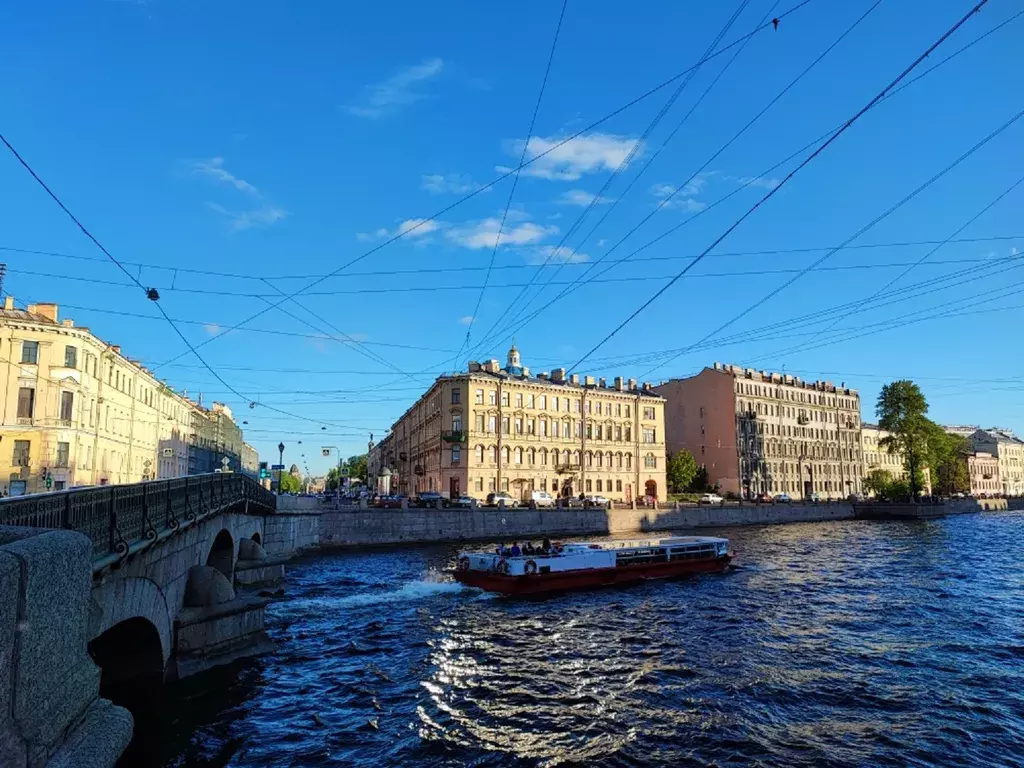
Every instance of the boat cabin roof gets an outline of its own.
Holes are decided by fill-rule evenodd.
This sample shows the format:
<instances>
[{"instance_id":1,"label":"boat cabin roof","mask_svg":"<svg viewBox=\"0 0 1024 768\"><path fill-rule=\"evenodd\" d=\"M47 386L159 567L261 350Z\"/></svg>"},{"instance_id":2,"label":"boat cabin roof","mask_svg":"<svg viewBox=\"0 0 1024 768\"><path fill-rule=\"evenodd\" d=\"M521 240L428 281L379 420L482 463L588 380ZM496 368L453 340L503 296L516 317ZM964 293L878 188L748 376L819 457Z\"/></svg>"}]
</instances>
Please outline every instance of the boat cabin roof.
<instances>
[{"instance_id":1,"label":"boat cabin roof","mask_svg":"<svg viewBox=\"0 0 1024 768\"><path fill-rule=\"evenodd\" d=\"M659 539L631 540L618 540L599 542L575 542L562 545L561 554L581 554L586 552L607 551L649 550L654 548L685 549L716 546L722 544L729 544L726 538L702 536L678 536ZM493 550L466 550L462 554L471 554L494 555ZM520 555L525 559L541 557L546 557L542 553Z\"/></svg>"}]
</instances>

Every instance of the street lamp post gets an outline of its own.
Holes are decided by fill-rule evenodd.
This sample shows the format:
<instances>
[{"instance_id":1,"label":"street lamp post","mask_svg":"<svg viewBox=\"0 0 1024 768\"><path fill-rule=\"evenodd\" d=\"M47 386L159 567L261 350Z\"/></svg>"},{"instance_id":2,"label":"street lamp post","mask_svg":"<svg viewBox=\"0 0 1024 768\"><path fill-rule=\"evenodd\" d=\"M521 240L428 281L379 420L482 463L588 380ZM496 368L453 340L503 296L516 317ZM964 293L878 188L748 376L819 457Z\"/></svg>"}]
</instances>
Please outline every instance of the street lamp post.
<instances>
[{"instance_id":1,"label":"street lamp post","mask_svg":"<svg viewBox=\"0 0 1024 768\"><path fill-rule=\"evenodd\" d=\"M341 496L342 476L342 467L343 463L341 451L337 446L322 446L322 456L329 456L331 451L335 451L338 457L338 473L337 480L338 484L336 490L339 501Z\"/></svg>"},{"instance_id":2,"label":"street lamp post","mask_svg":"<svg viewBox=\"0 0 1024 768\"><path fill-rule=\"evenodd\" d=\"M277 491L280 496L282 490L283 468L284 464L283 459L283 454L285 447L282 441L278 444L279 456L279 467L281 467L278 471L278 486Z\"/></svg>"}]
</instances>

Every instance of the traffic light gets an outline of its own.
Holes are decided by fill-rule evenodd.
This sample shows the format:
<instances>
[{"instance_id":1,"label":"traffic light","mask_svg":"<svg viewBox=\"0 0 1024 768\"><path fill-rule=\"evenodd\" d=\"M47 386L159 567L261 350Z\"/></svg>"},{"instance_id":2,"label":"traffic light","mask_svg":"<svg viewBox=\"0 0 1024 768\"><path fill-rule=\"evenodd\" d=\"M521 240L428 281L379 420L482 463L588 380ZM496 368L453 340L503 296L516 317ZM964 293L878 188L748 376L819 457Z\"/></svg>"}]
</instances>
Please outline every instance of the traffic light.
<instances>
[{"instance_id":1,"label":"traffic light","mask_svg":"<svg viewBox=\"0 0 1024 768\"><path fill-rule=\"evenodd\" d=\"M266 479L270 477L270 473L268 469L268 462L259 462L259 479Z\"/></svg>"}]
</instances>

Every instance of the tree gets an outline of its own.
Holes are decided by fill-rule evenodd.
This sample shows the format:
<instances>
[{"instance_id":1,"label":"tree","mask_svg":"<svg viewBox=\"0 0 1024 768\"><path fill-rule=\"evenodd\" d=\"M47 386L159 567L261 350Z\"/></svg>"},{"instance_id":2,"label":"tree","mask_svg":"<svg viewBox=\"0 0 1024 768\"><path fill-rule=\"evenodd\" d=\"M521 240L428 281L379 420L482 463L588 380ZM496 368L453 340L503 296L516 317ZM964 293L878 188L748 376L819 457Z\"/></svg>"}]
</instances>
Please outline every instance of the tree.
<instances>
[{"instance_id":1,"label":"tree","mask_svg":"<svg viewBox=\"0 0 1024 768\"><path fill-rule=\"evenodd\" d=\"M870 471L864 479L863 485L866 491L873 493L880 498L884 496L887 488L891 485L893 478L889 472L881 469L875 469Z\"/></svg>"},{"instance_id":2,"label":"tree","mask_svg":"<svg viewBox=\"0 0 1024 768\"><path fill-rule=\"evenodd\" d=\"M350 472L350 476L353 480L357 478L365 481L367 478L367 454L360 454L362 455L353 456L348 459L348 465Z\"/></svg>"},{"instance_id":3,"label":"tree","mask_svg":"<svg viewBox=\"0 0 1024 768\"><path fill-rule=\"evenodd\" d=\"M928 463L934 478L933 493L949 496L958 493L966 493L970 491L970 478L967 465L967 458L971 451L970 442L964 437L948 433L935 423L929 422L929 432L927 440L928 450Z\"/></svg>"},{"instance_id":4,"label":"tree","mask_svg":"<svg viewBox=\"0 0 1024 768\"><path fill-rule=\"evenodd\" d=\"M677 493L688 490L699 472L695 459L689 451L681 450L670 457L667 463L666 472L667 483L670 491Z\"/></svg>"},{"instance_id":5,"label":"tree","mask_svg":"<svg viewBox=\"0 0 1024 768\"><path fill-rule=\"evenodd\" d=\"M876 414L879 419L879 426L890 434L878 443L890 453L902 453L909 480L909 496L915 500L921 489L921 473L928 460L928 437L932 432L931 423L926 417L928 406L926 399L918 386L909 380L899 380L883 386L876 404Z\"/></svg>"},{"instance_id":6,"label":"tree","mask_svg":"<svg viewBox=\"0 0 1024 768\"><path fill-rule=\"evenodd\" d=\"M710 486L708 473L705 465L701 465L698 469L695 477L690 485L690 490L700 492L711 490Z\"/></svg>"},{"instance_id":7,"label":"tree","mask_svg":"<svg viewBox=\"0 0 1024 768\"><path fill-rule=\"evenodd\" d=\"M279 493L295 493L299 492L302 486L302 482L300 478L290 473L282 473L280 480L280 484Z\"/></svg>"},{"instance_id":8,"label":"tree","mask_svg":"<svg viewBox=\"0 0 1024 768\"><path fill-rule=\"evenodd\" d=\"M331 467L326 475L325 484L325 488L330 491L336 491L340 483L340 475L338 467Z\"/></svg>"}]
</instances>

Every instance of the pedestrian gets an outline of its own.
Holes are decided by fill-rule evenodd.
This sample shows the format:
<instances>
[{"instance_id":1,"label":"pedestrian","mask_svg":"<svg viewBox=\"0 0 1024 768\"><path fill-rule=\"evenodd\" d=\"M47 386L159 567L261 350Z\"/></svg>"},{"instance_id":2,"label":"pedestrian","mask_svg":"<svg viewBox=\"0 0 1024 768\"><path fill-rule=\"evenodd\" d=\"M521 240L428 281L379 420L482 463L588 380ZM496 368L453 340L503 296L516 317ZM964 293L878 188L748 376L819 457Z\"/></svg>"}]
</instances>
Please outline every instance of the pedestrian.
<instances>
[{"instance_id":1,"label":"pedestrian","mask_svg":"<svg viewBox=\"0 0 1024 768\"><path fill-rule=\"evenodd\" d=\"M514 541L511 548L510 553L510 557L519 557L523 554L517 542Z\"/></svg>"}]
</instances>

